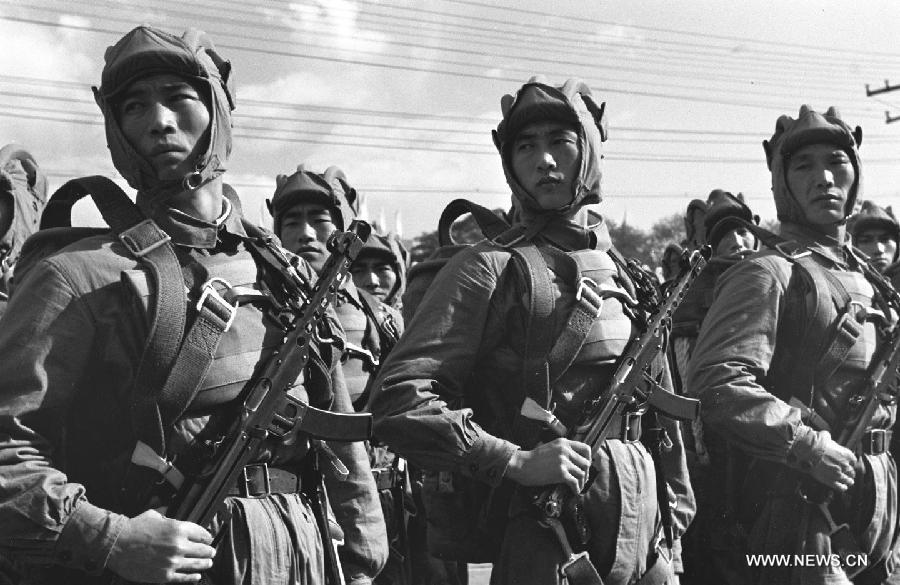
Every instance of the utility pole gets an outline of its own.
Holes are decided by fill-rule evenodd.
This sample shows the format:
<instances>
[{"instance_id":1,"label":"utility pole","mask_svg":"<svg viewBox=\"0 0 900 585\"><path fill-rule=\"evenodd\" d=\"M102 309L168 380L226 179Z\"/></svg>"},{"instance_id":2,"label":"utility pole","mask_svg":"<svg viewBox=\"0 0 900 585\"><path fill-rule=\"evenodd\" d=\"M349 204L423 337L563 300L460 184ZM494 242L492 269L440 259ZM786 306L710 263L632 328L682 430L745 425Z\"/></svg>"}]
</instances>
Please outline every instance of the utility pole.
<instances>
[{"instance_id":1,"label":"utility pole","mask_svg":"<svg viewBox=\"0 0 900 585\"><path fill-rule=\"evenodd\" d=\"M884 88L870 89L869 84L865 85L867 97L871 97L871 96L889 92L900 89L900 85L891 85L887 79L884 82ZM886 125L900 120L900 116L891 116L890 111L885 110L886 121Z\"/></svg>"}]
</instances>

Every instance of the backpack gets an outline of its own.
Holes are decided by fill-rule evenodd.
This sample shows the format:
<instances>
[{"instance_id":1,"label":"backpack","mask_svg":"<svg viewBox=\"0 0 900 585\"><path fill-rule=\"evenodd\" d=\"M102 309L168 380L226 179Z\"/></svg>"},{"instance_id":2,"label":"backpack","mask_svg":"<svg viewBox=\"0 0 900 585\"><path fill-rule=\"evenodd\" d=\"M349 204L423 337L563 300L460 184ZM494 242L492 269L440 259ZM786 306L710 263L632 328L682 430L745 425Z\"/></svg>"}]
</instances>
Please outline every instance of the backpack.
<instances>
[{"instance_id":1,"label":"backpack","mask_svg":"<svg viewBox=\"0 0 900 585\"><path fill-rule=\"evenodd\" d=\"M580 349L603 302L590 286L583 286L563 332L557 340L553 326L554 294L547 263L541 251L529 241L527 230L541 228L513 226L487 209L469 201L459 199L450 203L441 215L438 231L440 246L428 259L411 267L403 300L404 320L409 322L436 276L452 257L471 246L454 242L450 235L450 225L464 213L471 213L484 237L508 250L518 279L526 285L528 306L522 375L523 397L533 397L545 408L549 407L552 380L566 370ZM496 559L500 549L515 485L505 480L496 488L454 472L424 470L422 495L427 525L427 547L433 556L447 560L473 562L490 562ZM543 423L517 415L514 420L505 424L503 432L519 445L535 445L543 432ZM610 254L624 282L633 285L635 281L625 260L612 248ZM576 266L570 276L573 282L583 282ZM561 262L569 258L560 251ZM636 296L633 287L628 293Z\"/></svg>"}]
</instances>

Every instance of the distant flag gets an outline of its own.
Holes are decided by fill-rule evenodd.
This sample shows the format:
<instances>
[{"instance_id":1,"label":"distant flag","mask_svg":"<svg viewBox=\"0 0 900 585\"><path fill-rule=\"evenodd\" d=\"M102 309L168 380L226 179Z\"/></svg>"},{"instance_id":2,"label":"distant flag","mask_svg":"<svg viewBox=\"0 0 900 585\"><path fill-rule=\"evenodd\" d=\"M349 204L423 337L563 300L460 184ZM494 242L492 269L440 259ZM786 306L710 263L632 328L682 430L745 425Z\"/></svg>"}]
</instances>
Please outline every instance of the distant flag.
<instances>
[{"instance_id":1,"label":"distant flag","mask_svg":"<svg viewBox=\"0 0 900 585\"><path fill-rule=\"evenodd\" d=\"M364 220L368 220L369 214L367 196L365 193L359 193L359 191L357 195L358 199L358 218Z\"/></svg>"},{"instance_id":2,"label":"distant flag","mask_svg":"<svg viewBox=\"0 0 900 585\"><path fill-rule=\"evenodd\" d=\"M394 232L398 237L402 237L403 233L402 232L402 220L401 209L396 209L394 216L394 221L395 227Z\"/></svg>"},{"instance_id":3,"label":"distant flag","mask_svg":"<svg viewBox=\"0 0 900 585\"><path fill-rule=\"evenodd\" d=\"M379 209L379 214L377 222L377 229L382 232L386 230L386 226L385 211L383 207Z\"/></svg>"},{"instance_id":4,"label":"distant flag","mask_svg":"<svg viewBox=\"0 0 900 585\"><path fill-rule=\"evenodd\" d=\"M265 197L260 201L259 218L259 225L268 229L274 231L274 219L271 214L268 208Z\"/></svg>"}]
</instances>

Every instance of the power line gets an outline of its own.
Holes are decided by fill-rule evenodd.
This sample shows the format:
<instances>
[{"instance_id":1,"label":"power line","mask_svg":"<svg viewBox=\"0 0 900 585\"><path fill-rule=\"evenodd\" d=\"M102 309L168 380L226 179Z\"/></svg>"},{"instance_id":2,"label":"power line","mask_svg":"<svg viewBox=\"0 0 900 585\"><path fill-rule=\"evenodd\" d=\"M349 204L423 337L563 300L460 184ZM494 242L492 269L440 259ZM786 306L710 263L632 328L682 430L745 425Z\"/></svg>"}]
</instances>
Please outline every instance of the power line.
<instances>
[{"instance_id":1,"label":"power line","mask_svg":"<svg viewBox=\"0 0 900 585\"><path fill-rule=\"evenodd\" d=\"M740 66L761 73L765 73L769 76L780 76L786 65L797 62L789 62L783 53L772 52L777 56L770 59L764 58L772 61L772 65L778 64L778 69L773 69L771 65L760 63L761 57L754 56L752 62L746 63L750 56L739 56L728 53L716 55L713 64L717 66L721 66L721 59L734 59L745 62ZM717 79L733 83L739 83L744 81L733 76L721 75L707 70L703 70L704 77L691 76L675 71L670 67L666 73L655 71L649 71L645 68L635 67L627 68L617 67L608 63L599 63L591 66L596 68L617 70L642 71L652 75L669 76L674 75L691 79L700 79L706 81L710 79ZM464 50L411 43L390 40L386 43L417 47L448 52L459 52L482 55L482 52ZM596 53L564 51L559 51L560 38L553 38L555 48L554 55L578 56L585 58L596 58ZM730 50L726 47L713 47L702 45L686 44L700 47L705 50L701 52L681 50L680 54L685 55L689 54L702 58L710 58L710 49L717 49ZM828 66L837 66L838 64L830 62L824 63L814 58L801 62L803 67L815 66L819 67ZM465 28L465 35L471 36L473 25L456 25L442 20L440 27L453 26L459 26ZM623 47L630 50L649 51L656 53L658 49L636 45L628 45ZM273 26L296 33L296 29L286 26L267 24L259 24L247 23L251 26L266 27ZM784 71L785 79L782 84L796 82L798 76L788 71ZM374 14L370 16L383 16L391 19L390 25L405 17L392 13L388 15ZM592 38L576 44L575 48L582 48L586 45L596 45L600 48L596 40ZM510 44L509 40L521 40L521 34L516 34L512 39L508 39L507 42L493 45L508 49ZM687 62L683 61L678 62L680 67L697 65L698 60L694 58ZM517 46L533 50L536 44L532 41ZM333 5L329 10L338 10L351 11L351 9ZM228 0L214 0L234 7L237 4ZM491 38L497 38L499 31L489 28ZM411 32L415 34L418 30L401 29L406 36ZM258 15L258 12L250 11L240 8L236 8L249 14ZM528 61L543 61L538 57L528 57ZM354 14L354 18L358 20L367 14ZM604 53L609 52L610 46L601 47ZM667 41L655 39L651 42L667 43ZM571 63L555 59L552 63ZM817 86L831 89L833 84ZM313 34L322 34L318 29L312 29ZM210 20L210 15L203 15L204 20ZM520 55L507 55L508 58L516 58ZM460 18L471 18L460 15L456 15ZM497 57L496 53L491 53L490 56ZM613 48L621 48L617 43ZM373 7L382 7L379 3ZM662 59L668 55L659 55ZM408 7L407 10L417 10ZM671 44L678 45L679 43L672 42ZM853 63L858 66L858 60ZM380 27L386 23L379 23ZM419 19L406 19L410 21ZM459 41L459 36L454 38ZM235 8L228 8L233 11ZM103 0L108 2L112 0ZM775 86L776 84L769 84Z\"/></svg>"},{"instance_id":2,"label":"power line","mask_svg":"<svg viewBox=\"0 0 900 585\"><path fill-rule=\"evenodd\" d=\"M606 26L615 26L661 33L687 35L695 38L699 37L710 38L732 42L739 41L761 44L766 42L754 38L731 35L720 35L708 32L690 31L681 31L669 28L650 27L589 18L580 15L568 17L581 22ZM444 0L444 2L487 8L503 10L513 10L517 12L531 14L546 18L548 14L539 11L526 9L518 6L514 7L499 6L494 3L487 4L471 0ZM895 61L900 58L900 54L896 53L865 51L850 49L835 49L839 52L857 54L861 56L881 55L888 59ZM806 50L823 50L820 46L800 44L783 41L779 41L779 46L795 48Z\"/></svg>"},{"instance_id":3,"label":"power line","mask_svg":"<svg viewBox=\"0 0 900 585\"><path fill-rule=\"evenodd\" d=\"M632 83L657 87L693 90L704 89L715 92L728 92L733 90L725 88L720 89L709 86L709 81L716 77L720 83L740 84L747 92L746 81L739 79L714 74L698 77L676 72L649 71L645 68L635 66L631 67L611 64L601 64L598 68L632 72L640 71L669 80L672 76L706 82L702 88L696 84L667 81L649 81L637 80L633 76L627 79L617 78L606 78L604 82ZM434 47L403 41L389 40L387 44L420 49L432 49L447 53L454 53L480 57L486 59L496 59L497 55L493 53L448 47ZM558 57L552 58L532 57L528 59L530 64L544 63L557 67L564 66L597 70L597 66L589 65L582 61L567 61ZM245 26L264 26L238 19L223 17L211 17L177 10L165 9L167 14L180 15L189 18L202 18L207 22L241 23ZM471 62L437 58L430 58L432 62L461 67L472 67ZM507 64L503 68L508 72L521 73L523 77L532 75L534 67L522 68ZM237 37L246 41L274 42L271 36L260 36L243 33ZM130 8L121 6L110 0L94 0L90 3L82 3L82 7L94 9L97 2L104 2L111 5L114 9L125 10ZM305 38L304 44L318 49L335 50L331 45L315 43ZM294 28L284 25L274 24L267 27L296 33ZM779 97L771 92L767 92L764 97L771 99ZM81 12L80 16L96 17L101 15L93 14L85 14ZM32 8L49 10L35 5L24 5ZM504 56L509 59L516 60L515 56ZM379 54L366 51L358 51L368 54ZM390 58L399 58L399 55L391 55ZM109 14L103 14L103 18L109 18ZM771 84L777 87L783 87L783 85Z\"/></svg>"},{"instance_id":4,"label":"power line","mask_svg":"<svg viewBox=\"0 0 900 585\"><path fill-rule=\"evenodd\" d=\"M337 63L367 66L395 70L437 74L455 77L471 78L495 81L501 80L513 83L521 83L518 78L434 69L426 67L381 63L364 60L311 55L298 52L250 47L227 43L218 43L219 47L274 56L291 57ZM680 101L686 101L762 109L769 111L782 111L781 107L771 104L711 98L697 95L670 94L613 87L600 83L607 93L656 98ZM26 23L55 28L61 28L91 32L96 32L120 36L120 31L92 26L61 23L29 18L4 15L0 15L0 20ZM858 117L863 117L870 114L866 113Z\"/></svg>"}]
</instances>

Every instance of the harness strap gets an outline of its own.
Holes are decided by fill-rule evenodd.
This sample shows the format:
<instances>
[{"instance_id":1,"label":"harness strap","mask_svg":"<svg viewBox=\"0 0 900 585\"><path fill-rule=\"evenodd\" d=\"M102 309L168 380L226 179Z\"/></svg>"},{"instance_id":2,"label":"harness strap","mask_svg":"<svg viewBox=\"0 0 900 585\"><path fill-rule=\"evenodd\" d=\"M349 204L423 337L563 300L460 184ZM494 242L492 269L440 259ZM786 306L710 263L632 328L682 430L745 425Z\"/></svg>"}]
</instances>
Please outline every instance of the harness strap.
<instances>
[{"instance_id":1,"label":"harness strap","mask_svg":"<svg viewBox=\"0 0 900 585\"><path fill-rule=\"evenodd\" d=\"M569 585L603 585L603 581L589 557L586 551L575 553L570 544L569 539L563 526L558 518L546 518L541 520L542 524L551 530L557 538L566 558L559 570L561 574L565 576Z\"/></svg>"},{"instance_id":2,"label":"harness strap","mask_svg":"<svg viewBox=\"0 0 900 585\"><path fill-rule=\"evenodd\" d=\"M779 394L795 396L807 405L812 405L816 387L823 381L828 379L844 362L863 331L863 325L859 320L850 296L843 284L814 258L814 254L831 262L827 257L796 242L787 240L754 224L742 222L766 246L775 250L790 262L807 283L815 299L811 316L806 306L799 314L805 315L801 337L795 341L800 353L790 357L790 363L785 363L785 376L777 375L773 378L784 381L779 385ZM835 306L839 316L836 322L821 324L830 303Z\"/></svg>"},{"instance_id":3,"label":"harness strap","mask_svg":"<svg viewBox=\"0 0 900 585\"><path fill-rule=\"evenodd\" d=\"M151 321L147 341L136 372L131 393L131 416L137 438L161 454L165 453L165 428L158 404L167 374L171 371L185 330L187 298L180 263L168 235L151 220L146 218L140 210L114 182L101 176L70 180L66 185L72 189L71 203L89 193L104 219L130 253L147 268L157 292L150 314Z\"/></svg>"},{"instance_id":4,"label":"harness strap","mask_svg":"<svg viewBox=\"0 0 900 585\"><path fill-rule=\"evenodd\" d=\"M366 315L370 325L374 325L377 334L374 339L370 339L374 353L370 354L373 359L373 371L368 380L365 388L353 404L355 410L359 411L365 408L371 394L371 386L381 364L396 344L400 336L399 329L393 321L392 317L383 313L378 306L379 301L368 292L361 289L357 289L360 298L362 310Z\"/></svg>"},{"instance_id":5,"label":"harness strap","mask_svg":"<svg viewBox=\"0 0 900 585\"><path fill-rule=\"evenodd\" d=\"M509 249L512 254L511 260L517 268L527 289L528 307L525 330L525 344L523 360L523 386L525 398L531 398L544 408L548 408L552 400L547 355L552 344L555 327L553 315L555 303L549 269L541 253L533 243L529 242ZM528 449L537 443L543 426L539 423L522 416L517 416L513 422L512 435L515 443Z\"/></svg>"},{"instance_id":6,"label":"harness strap","mask_svg":"<svg viewBox=\"0 0 900 585\"><path fill-rule=\"evenodd\" d=\"M470 213L486 238L491 239L508 230L511 225L488 209L471 201L463 199L457 199L452 201L446 206L439 219L438 232L439 245L443 247L454 244L450 231L453 222L466 213Z\"/></svg>"}]
</instances>

